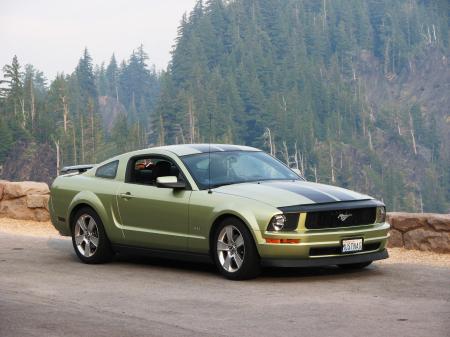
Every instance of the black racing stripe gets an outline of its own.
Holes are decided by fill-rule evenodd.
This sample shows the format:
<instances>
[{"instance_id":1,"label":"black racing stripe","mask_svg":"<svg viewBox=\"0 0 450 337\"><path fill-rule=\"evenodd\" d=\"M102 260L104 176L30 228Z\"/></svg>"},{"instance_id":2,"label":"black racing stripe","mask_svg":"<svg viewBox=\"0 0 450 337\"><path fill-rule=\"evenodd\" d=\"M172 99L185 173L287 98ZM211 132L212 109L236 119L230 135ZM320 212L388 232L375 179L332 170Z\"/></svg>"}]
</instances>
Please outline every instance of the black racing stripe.
<instances>
[{"instance_id":1,"label":"black racing stripe","mask_svg":"<svg viewBox=\"0 0 450 337\"><path fill-rule=\"evenodd\" d=\"M314 188L316 188L321 191L325 192L337 198L342 201L359 200L359 199L350 194L345 192L345 191L330 189L326 189L320 186L318 186Z\"/></svg>"},{"instance_id":2,"label":"black racing stripe","mask_svg":"<svg viewBox=\"0 0 450 337\"><path fill-rule=\"evenodd\" d=\"M191 148L192 148L203 153L212 152L223 151L219 148L214 146L215 145L201 144L191 144L187 145Z\"/></svg>"},{"instance_id":3,"label":"black racing stripe","mask_svg":"<svg viewBox=\"0 0 450 337\"><path fill-rule=\"evenodd\" d=\"M324 193L315 190L309 187L303 186L299 184L291 182L269 182L268 185L277 188L286 190L290 192L298 194L310 199L316 203L336 202L337 201Z\"/></svg>"}]
</instances>

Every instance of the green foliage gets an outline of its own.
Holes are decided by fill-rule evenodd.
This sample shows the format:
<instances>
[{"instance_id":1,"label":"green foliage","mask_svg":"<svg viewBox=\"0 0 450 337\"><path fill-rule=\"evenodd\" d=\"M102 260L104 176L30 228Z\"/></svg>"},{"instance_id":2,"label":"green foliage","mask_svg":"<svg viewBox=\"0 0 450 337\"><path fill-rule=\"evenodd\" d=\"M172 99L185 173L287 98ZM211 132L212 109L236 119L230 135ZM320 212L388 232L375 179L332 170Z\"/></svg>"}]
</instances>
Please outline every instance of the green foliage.
<instances>
[{"instance_id":1,"label":"green foliage","mask_svg":"<svg viewBox=\"0 0 450 337\"><path fill-rule=\"evenodd\" d=\"M361 79L361 60L369 55L370 62L378 64L381 77L396 78L409 70L411 60L433 47L448 52L448 24L438 6L429 1L375 0L276 1L270 0L240 0L232 1L210 0L198 1L193 11L182 19L171 63L162 83L160 100L153 118L158 131L152 134L153 143L174 143L188 141L208 141L211 132L213 141L221 141L266 147L272 142L277 156L291 165L303 167L304 173L309 179L341 185L375 195L385 200L390 209L418 210L420 190L415 180L422 180L403 170L402 165L384 157L381 151L388 142L404 157L419 156L413 153L413 141L421 152L431 152L436 165L430 163L430 171L435 172L441 164L439 159L441 142L434 117L424 114L419 104L401 107L380 105L380 110L377 114L366 100L365 84ZM448 207L448 200L443 204L436 200L435 210L445 211ZM212 129L208 127L212 115ZM410 128L415 132L413 139Z\"/></svg>"},{"instance_id":2,"label":"green foliage","mask_svg":"<svg viewBox=\"0 0 450 337\"><path fill-rule=\"evenodd\" d=\"M60 166L82 163L95 163L107 158L111 155L145 146L148 142L150 116L159 93L159 79L154 70L149 70L146 63L147 57L141 45L137 51L132 53L129 62L123 62L120 70L113 54L108 66L95 66L87 49L85 49L74 72L68 75L60 74L47 86L47 81L42 72L27 64L23 72L17 57L13 58L12 63L3 67L3 79L0 85L0 163L4 162L15 142L20 141L41 144L50 144L55 150L59 147L61 160ZM120 111L112 129L105 128L103 119L110 119L109 114L115 115L116 111ZM107 102L113 102L108 106Z\"/></svg>"},{"instance_id":3,"label":"green foliage","mask_svg":"<svg viewBox=\"0 0 450 337\"><path fill-rule=\"evenodd\" d=\"M206 142L242 143L264 148L292 166L299 167L308 179L343 186L373 195L385 201L389 210L448 211L450 203L450 151L441 115L433 113L417 99L386 104L384 96L394 94L390 83L379 89L372 81L378 78L400 82L415 71L412 63L434 52L449 56L449 1L399 0L231 0L198 0L190 14L182 17L168 70L158 74L149 64L148 56L141 45L122 63L112 56L108 64L94 65L86 48L72 74L60 74L48 84L43 74L29 65L21 67L17 58L3 68L4 79L0 85L0 162L5 161L16 140L25 140L60 148L61 165L96 162L118 153L155 144ZM367 98L375 94L375 104Z\"/></svg>"}]
</instances>

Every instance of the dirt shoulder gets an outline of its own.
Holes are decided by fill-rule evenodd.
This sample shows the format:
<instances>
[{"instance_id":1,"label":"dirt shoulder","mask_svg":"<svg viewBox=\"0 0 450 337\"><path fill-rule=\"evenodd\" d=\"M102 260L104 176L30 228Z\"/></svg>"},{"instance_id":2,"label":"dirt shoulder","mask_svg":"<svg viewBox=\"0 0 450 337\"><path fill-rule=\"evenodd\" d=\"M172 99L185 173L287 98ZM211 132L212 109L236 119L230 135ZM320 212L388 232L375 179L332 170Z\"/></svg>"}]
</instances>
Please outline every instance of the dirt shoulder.
<instances>
[{"instance_id":1,"label":"dirt shoulder","mask_svg":"<svg viewBox=\"0 0 450 337\"><path fill-rule=\"evenodd\" d=\"M389 248L390 259L380 261L377 263L390 264L420 264L441 266L450 268L450 254L440 254L415 250L409 250L402 248ZM25 220L18 220L6 218L0 218L0 232L21 235L44 237L59 237L60 235L50 222L41 222Z\"/></svg>"},{"instance_id":2,"label":"dirt shoulder","mask_svg":"<svg viewBox=\"0 0 450 337\"><path fill-rule=\"evenodd\" d=\"M19 220L7 218L0 218L0 232L8 233L12 234L34 236L43 237L47 237L60 236L58 232L49 221L43 221L43 222L28 220Z\"/></svg>"}]
</instances>

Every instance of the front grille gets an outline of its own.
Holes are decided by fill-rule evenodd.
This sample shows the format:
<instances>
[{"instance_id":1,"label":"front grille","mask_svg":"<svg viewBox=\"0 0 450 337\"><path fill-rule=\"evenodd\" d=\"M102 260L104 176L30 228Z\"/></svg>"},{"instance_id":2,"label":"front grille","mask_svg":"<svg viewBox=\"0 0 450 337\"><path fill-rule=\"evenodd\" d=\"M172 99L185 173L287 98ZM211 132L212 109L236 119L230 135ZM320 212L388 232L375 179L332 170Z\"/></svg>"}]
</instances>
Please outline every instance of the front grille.
<instances>
[{"instance_id":1,"label":"front grille","mask_svg":"<svg viewBox=\"0 0 450 337\"><path fill-rule=\"evenodd\" d=\"M369 208L347 209L340 210L322 211L307 213L305 225L306 229L315 229L334 228L366 225L374 223L376 219L376 207L371 207Z\"/></svg>"},{"instance_id":2,"label":"front grille","mask_svg":"<svg viewBox=\"0 0 450 337\"><path fill-rule=\"evenodd\" d=\"M342 253L342 247L340 246L334 246L332 247L315 247L310 249L310 256L334 255L344 254L348 254L346 253ZM380 246L380 242L375 243L363 244L363 248L362 252L364 252L378 250Z\"/></svg>"}]
</instances>

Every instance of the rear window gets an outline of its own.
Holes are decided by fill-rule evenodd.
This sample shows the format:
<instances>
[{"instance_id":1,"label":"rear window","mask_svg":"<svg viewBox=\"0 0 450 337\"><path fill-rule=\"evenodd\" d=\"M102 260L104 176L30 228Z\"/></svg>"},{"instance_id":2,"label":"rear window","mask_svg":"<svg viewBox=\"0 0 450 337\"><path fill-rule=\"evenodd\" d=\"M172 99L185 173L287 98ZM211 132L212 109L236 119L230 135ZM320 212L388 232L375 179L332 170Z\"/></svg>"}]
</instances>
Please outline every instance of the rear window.
<instances>
[{"instance_id":1,"label":"rear window","mask_svg":"<svg viewBox=\"0 0 450 337\"><path fill-rule=\"evenodd\" d=\"M118 160L103 165L99 167L96 171L96 176L99 177L104 178L113 179L117 176L116 175L119 162Z\"/></svg>"}]
</instances>

